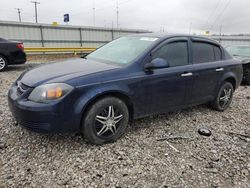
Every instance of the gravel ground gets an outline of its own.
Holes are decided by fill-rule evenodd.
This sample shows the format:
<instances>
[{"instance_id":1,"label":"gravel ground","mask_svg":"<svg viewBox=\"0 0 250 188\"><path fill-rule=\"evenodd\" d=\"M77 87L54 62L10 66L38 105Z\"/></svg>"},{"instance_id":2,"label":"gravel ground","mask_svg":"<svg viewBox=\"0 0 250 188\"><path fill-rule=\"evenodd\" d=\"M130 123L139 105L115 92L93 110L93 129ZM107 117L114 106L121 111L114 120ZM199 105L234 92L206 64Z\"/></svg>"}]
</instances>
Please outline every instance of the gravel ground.
<instances>
[{"instance_id":1,"label":"gravel ground","mask_svg":"<svg viewBox=\"0 0 250 188\"><path fill-rule=\"evenodd\" d=\"M232 105L227 111L222 113L212 110L205 105L163 115L154 116L138 120L127 131L126 135L115 143L99 146L89 145L78 135L48 135L33 133L16 126L8 108L6 94L11 84L22 71L39 64L32 62L20 66L12 67L6 72L0 73L0 187L121 187L238 187L250 187L250 131L250 87L242 86L236 91ZM199 135L197 131L199 127L207 127L213 132L209 138ZM156 141L164 137L168 137L168 140ZM246 136L241 136L233 133L240 133Z\"/></svg>"}]
</instances>

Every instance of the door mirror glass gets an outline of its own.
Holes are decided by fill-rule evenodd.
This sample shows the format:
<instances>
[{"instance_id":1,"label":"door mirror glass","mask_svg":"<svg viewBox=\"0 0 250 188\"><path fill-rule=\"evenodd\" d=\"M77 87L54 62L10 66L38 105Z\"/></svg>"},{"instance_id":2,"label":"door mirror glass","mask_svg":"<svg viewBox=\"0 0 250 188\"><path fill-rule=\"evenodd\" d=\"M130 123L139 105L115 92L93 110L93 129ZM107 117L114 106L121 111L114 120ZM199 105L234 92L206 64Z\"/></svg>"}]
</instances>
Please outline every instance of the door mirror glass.
<instances>
[{"instance_id":1,"label":"door mirror glass","mask_svg":"<svg viewBox=\"0 0 250 188\"><path fill-rule=\"evenodd\" d=\"M150 63L145 64L144 68L147 70L160 69L164 68L168 68L169 67L169 63L164 59L160 58L155 58L157 59L153 59Z\"/></svg>"}]
</instances>

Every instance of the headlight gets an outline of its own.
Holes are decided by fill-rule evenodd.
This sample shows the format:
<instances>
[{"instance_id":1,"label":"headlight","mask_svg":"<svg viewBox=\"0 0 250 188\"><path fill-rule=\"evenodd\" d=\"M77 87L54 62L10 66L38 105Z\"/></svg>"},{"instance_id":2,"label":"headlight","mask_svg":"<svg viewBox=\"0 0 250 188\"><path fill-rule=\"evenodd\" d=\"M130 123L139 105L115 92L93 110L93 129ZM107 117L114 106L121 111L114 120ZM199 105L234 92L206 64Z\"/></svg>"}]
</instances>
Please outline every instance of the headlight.
<instances>
[{"instance_id":1,"label":"headlight","mask_svg":"<svg viewBox=\"0 0 250 188\"><path fill-rule=\"evenodd\" d=\"M73 87L67 84L61 83L55 83L51 84L47 84L36 87L31 93L28 98L30 100L35 102L46 103L50 101L57 100L61 98L74 89L73 88Z\"/></svg>"}]
</instances>

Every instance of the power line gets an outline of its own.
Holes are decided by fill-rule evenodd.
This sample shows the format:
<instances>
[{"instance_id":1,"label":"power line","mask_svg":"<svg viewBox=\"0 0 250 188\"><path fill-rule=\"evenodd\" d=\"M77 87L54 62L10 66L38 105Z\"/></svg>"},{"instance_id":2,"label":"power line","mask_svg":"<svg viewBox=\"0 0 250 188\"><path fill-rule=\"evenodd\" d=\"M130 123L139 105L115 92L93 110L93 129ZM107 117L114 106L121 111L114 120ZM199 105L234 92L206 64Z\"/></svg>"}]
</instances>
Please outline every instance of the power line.
<instances>
[{"instance_id":1,"label":"power line","mask_svg":"<svg viewBox=\"0 0 250 188\"><path fill-rule=\"evenodd\" d=\"M215 25L218 20L220 20L220 19L223 15L226 10L230 4L231 2L231 0L229 0L222 11L221 11L219 15L218 13L218 15L209 29L211 31Z\"/></svg>"},{"instance_id":2,"label":"power line","mask_svg":"<svg viewBox=\"0 0 250 188\"><path fill-rule=\"evenodd\" d=\"M31 1L31 3L34 3L35 9L35 19L36 23L38 23L38 19L37 10L37 4L40 4L40 2L36 1Z\"/></svg>"},{"instance_id":3,"label":"power line","mask_svg":"<svg viewBox=\"0 0 250 188\"><path fill-rule=\"evenodd\" d=\"M23 9L18 8L14 8L17 10L19 21L19 22L23 21L21 19L21 10Z\"/></svg>"},{"instance_id":4,"label":"power line","mask_svg":"<svg viewBox=\"0 0 250 188\"><path fill-rule=\"evenodd\" d=\"M207 29L208 27L209 22L212 17L216 12L219 7L220 4L222 0L219 0L216 5L215 7L211 13L208 17L208 18L203 27L205 31L206 27Z\"/></svg>"}]
</instances>

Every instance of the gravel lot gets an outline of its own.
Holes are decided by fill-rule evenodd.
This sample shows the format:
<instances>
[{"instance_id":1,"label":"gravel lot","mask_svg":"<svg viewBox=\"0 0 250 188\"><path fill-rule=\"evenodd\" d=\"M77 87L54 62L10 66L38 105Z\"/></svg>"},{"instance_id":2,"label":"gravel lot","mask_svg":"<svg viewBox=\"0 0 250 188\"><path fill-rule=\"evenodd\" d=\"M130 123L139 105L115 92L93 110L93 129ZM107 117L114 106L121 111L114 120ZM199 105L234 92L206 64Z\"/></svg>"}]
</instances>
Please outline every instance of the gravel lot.
<instances>
[{"instance_id":1,"label":"gravel lot","mask_svg":"<svg viewBox=\"0 0 250 188\"><path fill-rule=\"evenodd\" d=\"M80 135L48 135L33 133L16 126L8 108L7 99L7 92L12 82L26 69L41 63L29 62L27 64L10 68L7 72L0 73L0 187L121 187L240 187L250 187L250 87L242 86L236 91L232 105L227 111L222 113L212 110L205 105L187 109L182 111L136 120L133 125L127 130L127 134L121 139L115 143L99 146L90 145L84 141ZM199 135L197 131L199 127L207 127L213 132L209 138ZM156 141L163 137L169 137L168 140ZM240 133L244 135L242 136L233 133Z\"/></svg>"}]
</instances>

